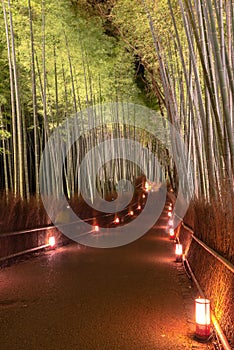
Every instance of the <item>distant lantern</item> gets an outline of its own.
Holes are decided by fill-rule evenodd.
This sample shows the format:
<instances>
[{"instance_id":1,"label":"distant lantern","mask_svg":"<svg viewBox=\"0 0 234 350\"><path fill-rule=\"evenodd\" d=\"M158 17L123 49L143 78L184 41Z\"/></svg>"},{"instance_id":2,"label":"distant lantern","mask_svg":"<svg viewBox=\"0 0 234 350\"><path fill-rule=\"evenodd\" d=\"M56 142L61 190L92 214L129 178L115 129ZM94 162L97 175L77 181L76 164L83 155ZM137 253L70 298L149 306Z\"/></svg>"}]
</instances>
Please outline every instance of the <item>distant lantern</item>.
<instances>
[{"instance_id":1,"label":"distant lantern","mask_svg":"<svg viewBox=\"0 0 234 350\"><path fill-rule=\"evenodd\" d=\"M145 198L145 194L142 194L142 198L144 199Z\"/></svg>"},{"instance_id":2,"label":"distant lantern","mask_svg":"<svg viewBox=\"0 0 234 350\"><path fill-rule=\"evenodd\" d=\"M132 209L129 213L130 216L133 216L134 214L133 210Z\"/></svg>"},{"instance_id":3,"label":"distant lantern","mask_svg":"<svg viewBox=\"0 0 234 350\"><path fill-rule=\"evenodd\" d=\"M175 233L173 228L170 228L169 232L170 238L171 239L175 238Z\"/></svg>"},{"instance_id":4,"label":"distant lantern","mask_svg":"<svg viewBox=\"0 0 234 350\"><path fill-rule=\"evenodd\" d=\"M55 246L55 242L56 244L55 239L55 238L56 237L52 236L50 237L49 238L49 244L51 248L54 248Z\"/></svg>"},{"instance_id":5,"label":"distant lantern","mask_svg":"<svg viewBox=\"0 0 234 350\"><path fill-rule=\"evenodd\" d=\"M97 232L99 231L99 226L97 225L94 226L94 231Z\"/></svg>"},{"instance_id":6,"label":"distant lantern","mask_svg":"<svg viewBox=\"0 0 234 350\"><path fill-rule=\"evenodd\" d=\"M170 225L168 226L173 226L173 219L170 219L168 223Z\"/></svg>"},{"instance_id":7,"label":"distant lantern","mask_svg":"<svg viewBox=\"0 0 234 350\"><path fill-rule=\"evenodd\" d=\"M139 210L141 210L141 205L139 204L137 208Z\"/></svg>"},{"instance_id":8,"label":"distant lantern","mask_svg":"<svg viewBox=\"0 0 234 350\"><path fill-rule=\"evenodd\" d=\"M147 193L150 189L150 186L148 182L145 182L145 190Z\"/></svg>"},{"instance_id":9,"label":"distant lantern","mask_svg":"<svg viewBox=\"0 0 234 350\"><path fill-rule=\"evenodd\" d=\"M199 298L195 299L195 307L196 327L196 337L201 340L207 340L209 337L211 333L210 328L210 300L206 299Z\"/></svg>"},{"instance_id":10,"label":"distant lantern","mask_svg":"<svg viewBox=\"0 0 234 350\"><path fill-rule=\"evenodd\" d=\"M120 222L120 221L119 217L116 217L114 221L116 223L114 224L119 224Z\"/></svg>"},{"instance_id":11,"label":"distant lantern","mask_svg":"<svg viewBox=\"0 0 234 350\"><path fill-rule=\"evenodd\" d=\"M172 212L170 210L168 213L168 217L172 217Z\"/></svg>"},{"instance_id":12,"label":"distant lantern","mask_svg":"<svg viewBox=\"0 0 234 350\"><path fill-rule=\"evenodd\" d=\"M176 261L178 261L178 262L182 261L182 259L183 249L182 244L176 244L175 249Z\"/></svg>"}]
</instances>

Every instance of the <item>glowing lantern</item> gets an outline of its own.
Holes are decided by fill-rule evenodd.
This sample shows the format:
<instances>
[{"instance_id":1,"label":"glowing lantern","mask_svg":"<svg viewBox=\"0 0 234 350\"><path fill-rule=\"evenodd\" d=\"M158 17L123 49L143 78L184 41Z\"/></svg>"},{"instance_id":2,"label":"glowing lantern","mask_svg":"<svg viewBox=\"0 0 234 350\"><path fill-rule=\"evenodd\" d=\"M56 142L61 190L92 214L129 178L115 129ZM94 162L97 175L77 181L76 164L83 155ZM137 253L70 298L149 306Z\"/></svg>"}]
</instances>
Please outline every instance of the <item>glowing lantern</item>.
<instances>
[{"instance_id":1,"label":"glowing lantern","mask_svg":"<svg viewBox=\"0 0 234 350\"><path fill-rule=\"evenodd\" d=\"M56 237L52 236L50 237L49 238L49 244L51 248L54 248L55 246L55 242L56 244L55 239L55 238Z\"/></svg>"},{"instance_id":2,"label":"glowing lantern","mask_svg":"<svg viewBox=\"0 0 234 350\"><path fill-rule=\"evenodd\" d=\"M169 210L168 215L168 217L172 217L172 214Z\"/></svg>"},{"instance_id":3,"label":"glowing lantern","mask_svg":"<svg viewBox=\"0 0 234 350\"><path fill-rule=\"evenodd\" d=\"M175 238L175 233L173 228L170 228L169 232L170 238L171 239Z\"/></svg>"},{"instance_id":4,"label":"glowing lantern","mask_svg":"<svg viewBox=\"0 0 234 350\"><path fill-rule=\"evenodd\" d=\"M182 244L176 244L175 250L176 260L177 261L182 261L182 259L183 249Z\"/></svg>"},{"instance_id":5,"label":"glowing lantern","mask_svg":"<svg viewBox=\"0 0 234 350\"><path fill-rule=\"evenodd\" d=\"M141 205L139 204L137 208L139 210L141 210Z\"/></svg>"},{"instance_id":6,"label":"glowing lantern","mask_svg":"<svg viewBox=\"0 0 234 350\"><path fill-rule=\"evenodd\" d=\"M129 213L130 216L133 216L134 214L135 213L131 210Z\"/></svg>"},{"instance_id":7,"label":"glowing lantern","mask_svg":"<svg viewBox=\"0 0 234 350\"><path fill-rule=\"evenodd\" d=\"M117 216L114 221L116 223L114 224L119 224L120 220Z\"/></svg>"},{"instance_id":8,"label":"glowing lantern","mask_svg":"<svg viewBox=\"0 0 234 350\"><path fill-rule=\"evenodd\" d=\"M195 299L195 306L196 326L196 336L198 339L205 340L209 337L211 333L210 330L210 300L206 299L199 298Z\"/></svg>"},{"instance_id":9,"label":"glowing lantern","mask_svg":"<svg viewBox=\"0 0 234 350\"><path fill-rule=\"evenodd\" d=\"M173 220L171 218L168 223L170 225L168 226L173 226Z\"/></svg>"},{"instance_id":10,"label":"glowing lantern","mask_svg":"<svg viewBox=\"0 0 234 350\"><path fill-rule=\"evenodd\" d=\"M144 199L145 198L145 194L142 194L142 198Z\"/></svg>"},{"instance_id":11,"label":"glowing lantern","mask_svg":"<svg viewBox=\"0 0 234 350\"><path fill-rule=\"evenodd\" d=\"M99 226L97 225L94 226L94 231L97 232L99 231Z\"/></svg>"},{"instance_id":12,"label":"glowing lantern","mask_svg":"<svg viewBox=\"0 0 234 350\"><path fill-rule=\"evenodd\" d=\"M147 181L145 184L145 191L148 192L150 188L149 184L148 183Z\"/></svg>"}]
</instances>

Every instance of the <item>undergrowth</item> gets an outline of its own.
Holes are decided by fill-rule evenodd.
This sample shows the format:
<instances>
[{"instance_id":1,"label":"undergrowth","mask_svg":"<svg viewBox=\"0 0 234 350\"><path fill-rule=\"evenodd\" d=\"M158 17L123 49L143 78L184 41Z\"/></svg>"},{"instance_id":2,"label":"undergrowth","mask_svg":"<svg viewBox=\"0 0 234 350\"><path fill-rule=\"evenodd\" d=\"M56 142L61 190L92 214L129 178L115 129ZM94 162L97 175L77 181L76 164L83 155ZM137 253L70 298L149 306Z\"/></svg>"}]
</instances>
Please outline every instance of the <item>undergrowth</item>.
<instances>
[{"instance_id":1,"label":"undergrowth","mask_svg":"<svg viewBox=\"0 0 234 350\"><path fill-rule=\"evenodd\" d=\"M44 209L42 202L34 197L31 197L28 201L12 195L8 195L8 197L2 195L0 201L0 233L4 233L22 230L31 228L40 227L46 226L52 224Z\"/></svg>"},{"instance_id":2,"label":"undergrowth","mask_svg":"<svg viewBox=\"0 0 234 350\"><path fill-rule=\"evenodd\" d=\"M192 201L184 219L186 224L194 229L195 235L210 247L233 263L234 263L234 195L232 199L229 194L227 195L222 195L222 201L216 198L211 199L209 203L208 203L201 199Z\"/></svg>"}]
</instances>

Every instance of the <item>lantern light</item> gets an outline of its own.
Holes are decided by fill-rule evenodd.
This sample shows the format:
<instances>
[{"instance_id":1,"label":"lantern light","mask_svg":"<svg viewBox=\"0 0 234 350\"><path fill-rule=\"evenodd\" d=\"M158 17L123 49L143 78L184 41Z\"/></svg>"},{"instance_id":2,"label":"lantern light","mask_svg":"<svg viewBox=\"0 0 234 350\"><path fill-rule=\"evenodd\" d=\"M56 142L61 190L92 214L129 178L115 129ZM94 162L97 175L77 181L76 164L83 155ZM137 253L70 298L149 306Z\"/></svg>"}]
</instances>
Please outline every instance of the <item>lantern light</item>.
<instances>
[{"instance_id":1,"label":"lantern light","mask_svg":"<svg viewBox=\"0 0 234 350\"><path fill-rule=\"evenodd\" d=\"M114 221L116 223L114 224L119 224L120 220L117 216Z\"/></svg>"},{"instance_id":2,"label":"lantern light","mask_svg":"<svg viewBox=\"0 0 234 350\"><path fill-rule=\"evenodd\" d=\"M170 239L174 239L175 237L175 233L173 228L171 228L170 227L169 232Z\"/></svg>"},{"instance_id":3,"label":"lantern light","mask_svg":"<svg viewBox=\"0 0 234 350\"><path fill-rule=\"evenodd\" d=\"M145 194L142 194L142 198L144 199L145 198Z\"/></svg>"},{"instance_id":4,"label":"lantern light","mask_svg":"<svg viewBox=\"0 0 234 350\"><path fill-rule=\"evenodd\" d=\"M54 248L55 246L55 242L56 244L55 239L55 238L56 237L52 236L50 237L49 238L49 244L51 248Z\"/></svg>"},{"instance_id":5,"label":"lantern light","mask_svg":"<svg viewBox=\"0 0 234 350\"><path fill-rule=\"evenodd\" d=\"M177 243L175 249L176 260L177 262L181 262L182 260L183 249L182 244Z\"/></svg>"},{"instance_id":6,"label":"lantern light","mask_svg":"<svg viewBox=\"0 0 234 350\"><path fill-rule=\"evenodd\" d=\"M172 214L169 210L168 215L168 217L172 217Z\"/></svg>"},{"instance_id":7,"label":"lantern light","mask_svg":"<svg viewBox=\"0 0 234 350\"><path fill-rule=\"evenodd\" d=\"M150 189L150 186L148 182L145 182L145 190L147 193Z\"/></svg>"},{"instance_id":8,"label":"lantern light","mask_svg":"<svg viewBox=\"0 0 234 350\"><path fill-rule=\"evenodd\" d=\"M141 210L141 205L139 204L137 208L139 210Z\"/></svg>"},{"instance_id":9,"label":"lantern light","mask_svg":"<svg viewBox=\"0 0 234 350\"><path fill-rule=\"evenodd\" d=\"M196 299L195 300L195 306L196 326L196 337L201 340L203 340L203 341L208 339L211 333L210 328L210 300L208 299L198 298Z\"/></svg>"},{"instance_id":10,"label":"lantern light","mask_svg":"<svg viewBox=\"0 0 234 350\"><path fill-rule=\"evenodd\" d=\"M174 236L174 229L172 228L170 228L169 231L170 236Z\"/></svg>"},{"instance_id":11,"label":"lantern light","mask_svg":"<svg viewBox=\"0 0 234 350\"><path fill-rule=\"evenodd\" d=\"M173 219L170 219L168 223L170 225L168 226L173 226Z\"/></svg>"},{"instance_id":12,"label":"lantern light","mask_svg":"<svg viewBox=\"0 0 234 350\"><path fill-rule=\"evenodd\" d=\"M133 210L132 209L129 213L130 216L133 216L134 214Z\"/></svg>"},{"instance_id":13,"label":"lantern light","mask_svg":"<svg viewBox=\"0 0 234 350\"><path fill-rule=\"evenodd\" d=\"M99 226L97 225L94 226L94 231L97 232L99 231Z\"/></svg>"}]
</instances>

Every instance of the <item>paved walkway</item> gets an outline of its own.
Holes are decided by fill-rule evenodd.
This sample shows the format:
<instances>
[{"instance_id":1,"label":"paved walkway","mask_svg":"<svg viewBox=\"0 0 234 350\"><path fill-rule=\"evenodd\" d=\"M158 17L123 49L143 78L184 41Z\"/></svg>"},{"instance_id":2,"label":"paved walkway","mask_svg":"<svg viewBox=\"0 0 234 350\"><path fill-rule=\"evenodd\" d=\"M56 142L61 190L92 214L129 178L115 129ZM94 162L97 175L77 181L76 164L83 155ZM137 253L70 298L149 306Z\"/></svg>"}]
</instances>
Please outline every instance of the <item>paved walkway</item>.
<instances>
[{"instance_id":1,"label":"paved walkway","mask_svg":"<svg viewBox=\"0 0 234 350\"><path fill-rule=\"evenodd\" d=\"M131 244L122 247L111 249L96 249L72 245L49 252L33 259L24 261L0 271L0 350L10 350L59 349L100 350L175 350L200 349L204 347L192 340L195 327L193 323L193 299L191 295L191 286L180 264L174 261L173 245L169 240L165 231L166 218L162 216L157 225L150 230L145 236Z\"/></svg>"}]
</instances>

